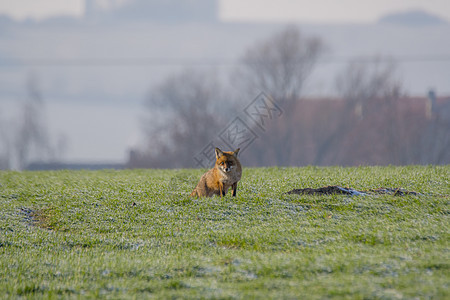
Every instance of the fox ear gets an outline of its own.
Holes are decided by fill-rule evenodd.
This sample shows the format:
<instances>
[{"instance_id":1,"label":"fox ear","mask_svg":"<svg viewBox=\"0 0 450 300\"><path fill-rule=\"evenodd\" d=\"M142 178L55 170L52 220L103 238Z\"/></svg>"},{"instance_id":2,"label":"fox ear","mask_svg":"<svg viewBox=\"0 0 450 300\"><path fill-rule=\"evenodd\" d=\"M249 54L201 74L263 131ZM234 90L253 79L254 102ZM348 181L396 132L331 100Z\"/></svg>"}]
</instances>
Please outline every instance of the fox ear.
<instances>
[{"instance_id":1,"label":"fox ear","mask_svg":"<svg viewBox=\"0 0 450 300\"><path fill-rule=\"evenodd\" d=\"M216 159L220 158L224 153L223 152L223 151L216 147L215 150Z\"/></svg>"},{"instance_id":2,"label":"fox ear","mask_svg":"<svg viewBox=\"0 0 450 300\"><path fill-rule=\"evenodd\" d=\"M240 148L236 149L233 153L233 156L237 157L238 154L240 150Z\"/></svg>"}]
</instances>

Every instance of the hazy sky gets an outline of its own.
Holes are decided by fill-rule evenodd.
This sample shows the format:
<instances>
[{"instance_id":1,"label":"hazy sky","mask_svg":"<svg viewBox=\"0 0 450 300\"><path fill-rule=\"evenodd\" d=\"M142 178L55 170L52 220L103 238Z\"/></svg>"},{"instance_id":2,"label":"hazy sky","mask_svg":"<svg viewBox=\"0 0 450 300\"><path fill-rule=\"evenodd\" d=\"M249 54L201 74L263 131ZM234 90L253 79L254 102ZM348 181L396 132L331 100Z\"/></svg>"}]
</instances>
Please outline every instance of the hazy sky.
<instances>
[{"instance_id":1,"label":"hazy sky","mask_svg":"<svg viewBox=\"0 0 450 300\"><path fill-rule=\"evenodd\" d=\"M164 76L146 68L138 70L132 67L107 68L108 76L103 68L44 68L37 68L43 83L42 88L47 103L48 123L51 132L55 137L62 133L68 137L68 150L64 158L70 161L124 161L129 146L135 146L140 140L140 117L142 110L141 103L136 100L147 95L151 81L148 77L149 72L155 73L155 77ZM446 19L450 22L450 0L220 0L220 15L223 20L234 21L291 21L309 23L369 23L388 13L416 9L422 9ZM422 57L448 56L447 30L442 36L437 32L433 32L425 39L413 30L409 31L404 28L397 29L393 37L400 36L398 31L407 33L401 43L384 43L379 41L393 42L391 35L379 40L366 40L357 46L346 42L363 41L364 30L355 31L356 37L354 41L342 28L327 35L331 44L338 55L368 55L373 54L404 55L409 53ZM84 16L85 0L0 0L0 14L6 14L21 21L26 18L41 19L51 16L60 15ZM430 87L436 88L440 93L448 94L449 88L445 83L450 69L447 61L411 61L403 62L401 71L406 73L406 85L416 82L413 92L423 96ZM70 41L54 47L53 43L40 45L36 42L40 36L23 34L14 49L18 49L23 57L35 56L34 52L20 50L28 47L23 45L37 45L39 55L45 58L46 49L51 49L51 53L58 53L64 57L71 57L69 53L75 53L73 58L87 54L95 56L109 45L117 46L116 37L104 37L99 44L91 43L99 32L90 35L90 42L82 41L79 50L71 51L71 47L79 37L73 34ZM144 36L141 31L129 37L127 29L123 29L118 37L122 38L126 35L130 45L125 42L123 50L120 45L113 53L141 57L162 51L160 47L155 47L155 52L147 52L146 47L152 49L153 44L146 44L146 39L134 38ZM103 93L100 87L104 87L104 97L115 94L115 99L124 98L119 102L62 101L66 95L59 98L58 93L66 92L69 100L72 92L84 95L91 92L95 95ZM311 90L326 93L330 90L331 79L326 64L317 70L316 81L309 82ZM20 95L22 85L18 84L27 77L28 68L13 70L17 76L7 80L19 86L16 92ZM178 38L169 38L164 51L180 44L188 45L190 35L182 44ZM0 110L11 111L18 108L14 99L1 105ZM249 41L248 34L235 38L241 48ZM110 3L121 3L133 0L95 0L106 6ZM129 90L133 91L134 102L129 102L129 98L124 96ZM12 68L3 68L1 76L6 76ZM205 53L211 53L215 47L205 47ZM58 92L52 92L53 87L62 84ZM193 56L197 48L190 47ZM224 30L222 36L231 38ZM372 31L372 36L377 36L376 31ZM345 42L336 42L343 37ZM429 49L429 44L438 46ZM16 53L11 49L6 52ZM237 48L230 52L237 53ZM223 53L230 53L226 48ZM173 54L178 55L176 48ZM55 36L63 36L55 32ZM125 81L121 79L129 75ZM267 32L261 31L260 36ZM418 48L417 43L423 43ZM339 26L327 26L331 28Z\"/></svg>"},{"instance_id":2,"label":"hazy sky","mask_svg":"<svg viewBox=\"0 0 450 300\"><path fill-rule=\"evenodd\" d=\"M302 22L372 22L376 20L382 15L394 11L402 11L410 9L424 9L445 18L450 21L450 0L312 0L221 0L221 17L226 20L270 20L275 21L296 20ZM0 0L0 13L5 13L17 19L31 18L40 19L57 14L64 14L80 16L84 14L84 6L85 0ZM98 0L103 3L108 3L109 0ZM131 0L119 0L119 2L129 1Z\"/></svg>"}]
</instances>

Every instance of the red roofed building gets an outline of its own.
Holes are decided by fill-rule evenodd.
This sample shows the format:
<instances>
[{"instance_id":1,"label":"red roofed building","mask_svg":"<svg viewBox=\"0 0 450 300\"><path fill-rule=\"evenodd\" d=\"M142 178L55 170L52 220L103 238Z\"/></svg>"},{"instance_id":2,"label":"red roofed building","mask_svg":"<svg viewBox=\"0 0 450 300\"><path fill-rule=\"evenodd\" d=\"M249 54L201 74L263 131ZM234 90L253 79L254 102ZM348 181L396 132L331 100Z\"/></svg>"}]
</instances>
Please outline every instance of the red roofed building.
<instances>
[{"instance_id":1,"label":"red roofed building","mask_svg":"<svg viewBox=\"0 0 450 300\"><path fill-rule=\"evenodd\" d=\"M373 165L440 164L450 164L450 124L450 97L437 97L432 91L427 97L393 97L353 103L342 99L318 98L303 99L295 103L284 115L267 123L267 128L245 153L244 161L253 166L266 165L349 165Z\"/></svg>"}]
</instances>

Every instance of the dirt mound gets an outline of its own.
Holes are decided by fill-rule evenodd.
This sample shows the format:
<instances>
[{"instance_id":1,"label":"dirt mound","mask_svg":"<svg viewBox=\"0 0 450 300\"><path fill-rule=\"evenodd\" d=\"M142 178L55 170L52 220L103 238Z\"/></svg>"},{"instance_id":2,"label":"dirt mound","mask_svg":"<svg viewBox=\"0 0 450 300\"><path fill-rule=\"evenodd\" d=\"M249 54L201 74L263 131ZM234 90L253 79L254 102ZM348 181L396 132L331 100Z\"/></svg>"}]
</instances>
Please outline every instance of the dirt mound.
<instances>
[{"instance_id":1,"label":"dirt mound","mask_svg":"<svg viewBox=\"0 0 450 300\"><path fill-rule=\"evenodd\" d=\"M327 187L313 188L294 189L285 193L288 194L317 195L330 195L334 194L343 195L357 195L380 194L388 194L396 196L415 195L420 195L420 193L414 192L399 188L383 188L373 189L365 191L359 191L352 188L346 188L338 186L325 186Z\"/></svg>"},{"instance_id":2,"label":"dirt mound","mask_svg":"<svg viewBox=\"0 0 450 300\"><path fill-rule=\"evenodd\" d=\"M294 189L286 193L287 194L296 194L317 195L327 195L336 194L353 195L360 194L362 193L353 189L340 187L341 186L325 186L327 187L314 188Z\"/></svg>"},{"instance_id":3,"label":"dirt mound","mask_svg":"<svg viewBox=\"0 0 450 300\"><path fill-rule=\"evenodd\" d=\"M370 192L371 192L379 194L390 194L396 196L415 195L413 196L421 195L420 193L399 188L381 188L377 189L370 190Z\"/></svg>"}]
</instances>

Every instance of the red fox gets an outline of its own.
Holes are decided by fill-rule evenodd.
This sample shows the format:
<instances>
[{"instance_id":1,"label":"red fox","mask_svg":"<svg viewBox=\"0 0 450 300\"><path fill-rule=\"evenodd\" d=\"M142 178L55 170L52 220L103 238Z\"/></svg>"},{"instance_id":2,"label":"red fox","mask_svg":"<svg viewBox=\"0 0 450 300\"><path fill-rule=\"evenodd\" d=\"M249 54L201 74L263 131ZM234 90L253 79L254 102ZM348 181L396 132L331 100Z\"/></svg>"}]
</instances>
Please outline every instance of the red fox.
<instances>
[{"instance_id":1,"label":"red fox","mask_svg":"<svg viewBox=\"0 0 450 300\"><path fill-rule=\"evenodd\" d=\"M242 169L239 159L237 158L240 148L239 148L232 152L230 151L223 151L218 148L215 148L216 162L214 167L202 175L198 184L190 195L196 197L210 197L214 195L220 195L220 197L225 196L229 188L232 187L232 196L236 196L237 184L240 179L241 179Z\"/></svg>"}]
</instances>

